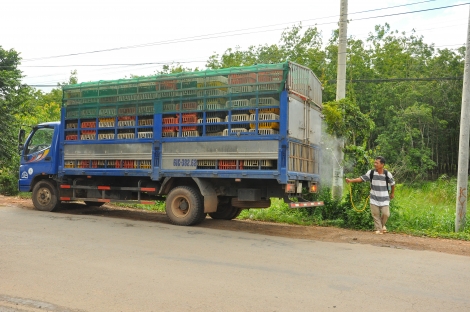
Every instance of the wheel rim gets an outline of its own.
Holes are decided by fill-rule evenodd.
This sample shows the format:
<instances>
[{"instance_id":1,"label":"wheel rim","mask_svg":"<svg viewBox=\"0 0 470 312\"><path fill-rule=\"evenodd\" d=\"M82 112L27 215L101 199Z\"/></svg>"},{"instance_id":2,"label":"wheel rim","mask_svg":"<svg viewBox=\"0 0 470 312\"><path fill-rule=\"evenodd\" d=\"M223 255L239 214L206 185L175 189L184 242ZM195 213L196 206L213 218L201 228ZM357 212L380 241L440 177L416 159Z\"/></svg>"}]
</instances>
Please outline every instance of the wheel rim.
<instances>
[{"instance_id":1,"label":"wheel rim","mask_svg":"<svg viewBox=\"0 0 470 312\"><path fill-rule=\"evenodd\" d=\"M52 199L52 195L49 189L44 187L40 189L37 194L37 200L40 205L44 206L48 205L51 201Z\"/></svg>"},{"instance_id":2,"label":"wheel rim","mask_svg":"<svg viewBox=\"0 0 470 312\"><path fill-rule=\"evenodd\" d=\"M187 197L183 196L179 196L175 198L174 198L172 202L171 203L171 210L173 214L174 215L179 218L183 218L188 214L191 209L191 206Z\"/></svg>"}]
</instances>

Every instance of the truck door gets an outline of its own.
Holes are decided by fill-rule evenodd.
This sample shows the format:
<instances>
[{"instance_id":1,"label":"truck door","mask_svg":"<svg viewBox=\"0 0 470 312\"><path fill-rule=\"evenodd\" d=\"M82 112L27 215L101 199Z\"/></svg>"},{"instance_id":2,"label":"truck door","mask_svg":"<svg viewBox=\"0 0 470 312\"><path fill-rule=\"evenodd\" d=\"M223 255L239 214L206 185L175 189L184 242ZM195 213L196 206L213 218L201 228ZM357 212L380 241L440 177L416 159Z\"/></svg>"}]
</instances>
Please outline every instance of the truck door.
<instances>
[{"instance_id":1,"label":"truck door","mask_svg":"<svg viewBox=\"0 0 470 312\"><path fill-rule=\"evenodd\" d=\"M35 176L40 175L47 175L56 173L54 164L56 160L54 155L56 148L53 143L54 141L54 135L55 127L51 126L38 126L33 131L26 142L22 154L20 168L20 178L19 183L20 191L29 191L31 183Z\"/></svg>"}]
</instances>

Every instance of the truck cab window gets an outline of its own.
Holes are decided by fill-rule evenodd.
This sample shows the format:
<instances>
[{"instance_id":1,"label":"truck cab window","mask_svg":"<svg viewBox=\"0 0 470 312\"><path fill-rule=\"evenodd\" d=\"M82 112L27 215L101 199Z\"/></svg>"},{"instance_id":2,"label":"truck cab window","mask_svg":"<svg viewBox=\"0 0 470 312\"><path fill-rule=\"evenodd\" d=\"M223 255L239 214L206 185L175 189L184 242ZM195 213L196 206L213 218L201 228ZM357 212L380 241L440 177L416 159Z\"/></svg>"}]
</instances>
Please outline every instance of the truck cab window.
<instances>
[{"instance_id":1,"label":"truck cab window","mask_svg":"<svg viewBox=\"0 0 470 312\"><path fill-rule=\"evenodd\" d=\"M30 139L27 145L26 154L30 154L35 153L50 147L52 143L52 141L54 130L53 128L38 128Z\"/></svg>"}]
</instances>

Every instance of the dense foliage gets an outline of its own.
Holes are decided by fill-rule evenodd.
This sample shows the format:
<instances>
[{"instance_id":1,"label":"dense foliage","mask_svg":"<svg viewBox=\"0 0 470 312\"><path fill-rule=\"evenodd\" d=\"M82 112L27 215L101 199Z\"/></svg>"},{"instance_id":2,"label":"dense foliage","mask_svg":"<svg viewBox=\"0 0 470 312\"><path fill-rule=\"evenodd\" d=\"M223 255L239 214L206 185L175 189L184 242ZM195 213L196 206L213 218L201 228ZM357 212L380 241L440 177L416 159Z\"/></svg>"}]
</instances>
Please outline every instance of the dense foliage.
<instances>
[{"instance_id":1,"label":"dense foliage","mask_svg":"<svg viewBox=\"0 0 470 312\"><path fill-rule=\"evenodd\" d=\"M280 44L253 46L244 51L238 48L230 48L222 55L214 55L209 58L206 66L214 68L249 65L256 63L282 62L288 60L308 66L317 74L324 86L323 102L327 102L324 112L330 133L342 136L346 139L346 152L353 152L346 155L346 161L359 159L362 155L355 155L356 147L384 155L390 164L397 180L409 180L434 179L443 174L455 175L457 168L458 141L464 58L464 47L457 50L437 49L431 44L425 43L424 38L416 35L391 31L388 24L374 28L365 41L350 37L348 41L347 70L347 101L340 103L334 103L336 88L337 50L338 32L334 33L324 47L321 35L315 27L303 30L301 25L286 29L281 37ZM346 115L341 112L346 107Z\"/></svg>"}]
</instances>

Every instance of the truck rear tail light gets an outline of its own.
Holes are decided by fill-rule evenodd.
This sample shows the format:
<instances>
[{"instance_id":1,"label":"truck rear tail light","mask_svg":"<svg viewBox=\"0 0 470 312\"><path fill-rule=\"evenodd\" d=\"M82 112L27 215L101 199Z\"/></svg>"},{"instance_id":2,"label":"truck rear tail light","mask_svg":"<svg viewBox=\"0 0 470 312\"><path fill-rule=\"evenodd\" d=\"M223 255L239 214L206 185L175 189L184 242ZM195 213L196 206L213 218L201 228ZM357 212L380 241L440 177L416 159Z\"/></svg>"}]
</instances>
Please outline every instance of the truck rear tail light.
<instances>
[{"instance_id":1,"label":"truck rear tail light","mask_svg":"<svg viewBox=\"0 0 470 312\"><path fill-rule=\"evenodd\" d=\"M295 193L295 184L286 184L285 191L287 193Z\"/></svg>"},{"instance_id":2,"label":"truck rear tail light","mask_svg":"<svg viewBox=\"0 0 470 312\"><path fill-rule=\"evenodd\" d=\"M309 192L312 193L317 193L318 191L318 187L317 183L311 183L310 187L309 188Z\"/></svg>"}]
</instances>

